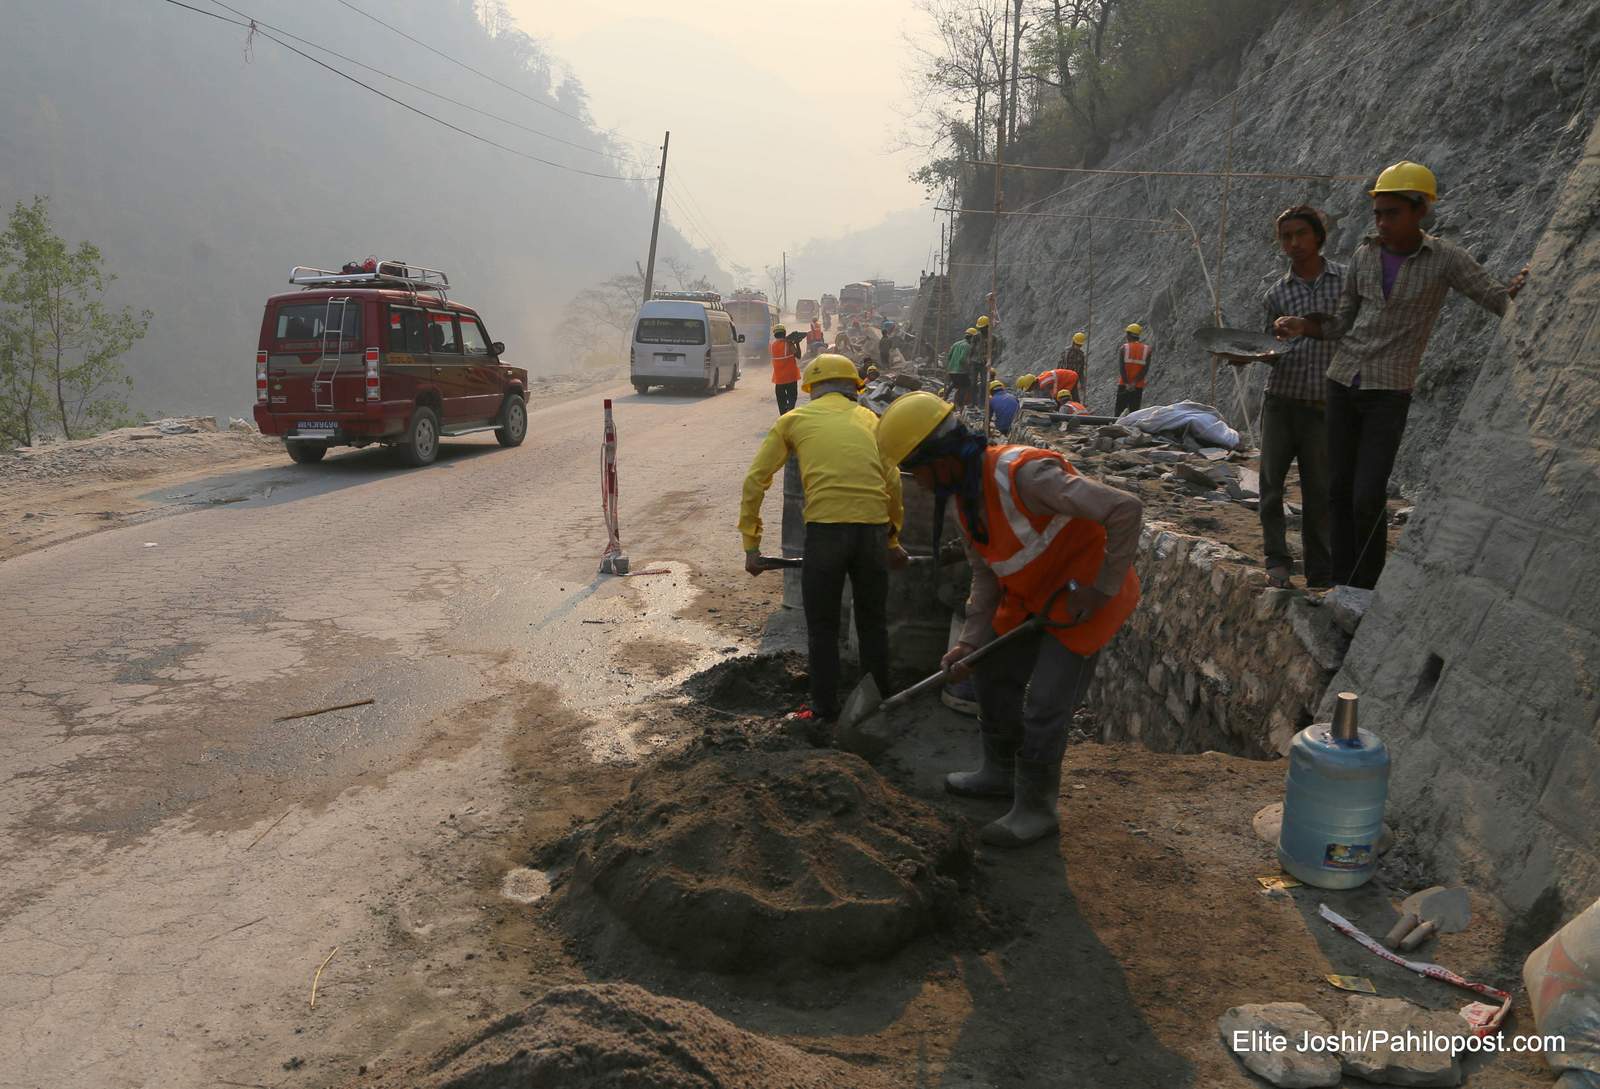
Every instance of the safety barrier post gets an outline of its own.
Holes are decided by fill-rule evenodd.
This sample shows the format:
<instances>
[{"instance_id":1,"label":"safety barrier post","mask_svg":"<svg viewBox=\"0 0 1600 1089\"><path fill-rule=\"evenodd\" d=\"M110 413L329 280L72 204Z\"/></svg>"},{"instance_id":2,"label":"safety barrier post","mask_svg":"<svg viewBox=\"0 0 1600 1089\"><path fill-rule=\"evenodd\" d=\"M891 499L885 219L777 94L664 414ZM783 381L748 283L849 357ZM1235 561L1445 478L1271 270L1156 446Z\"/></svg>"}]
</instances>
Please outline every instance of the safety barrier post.
<instances>
[{"instance_id":1,"label":"safety barrier post","mask_svg":"<svg viewBox=\"0 0 1600 1089\"><path fill-rule=\"evenodd\" d=\"M618 506L618 483L616 463L617 439L611 398L604 399L604 416L601 470L602 510L608 536L607 544L601 560L599 570L601 574L627 575L630 562L621 547Z\"/></svg>"}]
</instances>

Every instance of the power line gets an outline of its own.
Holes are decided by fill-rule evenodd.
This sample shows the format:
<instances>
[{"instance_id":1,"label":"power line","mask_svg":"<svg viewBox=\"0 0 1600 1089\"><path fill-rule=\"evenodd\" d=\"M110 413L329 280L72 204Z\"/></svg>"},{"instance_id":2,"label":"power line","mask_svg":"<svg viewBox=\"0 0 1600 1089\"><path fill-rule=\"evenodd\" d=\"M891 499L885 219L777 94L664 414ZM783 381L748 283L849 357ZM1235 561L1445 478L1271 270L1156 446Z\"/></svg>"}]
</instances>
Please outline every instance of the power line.
<instances>
[{"instance_id":1,"label":"power line","mask_svg":"<svg viewBox=\"0 0 1600 1089\"><path fill-rule=\"evenodd\" d=\"M510 147L461 127L414 106L352 76L301 50L263 29L253 19L247 23L175 0L162 0L174 6L244 28L315 64L320 67L405 109L460 134L518 157L557 169L602 180L647 181L651 178L603 174L555 162Z\"/></svg>"},{"instance_id":2,"label":"power line","mask_svg":"<svg viewBox=\"0 0 1600 1089\"><path fill-rule=\"evenodd\" d=\"M320 51L347 63L381 76L401 85L451 104L463 109L566 146L593 154L604 156L611 154L608 150L596 148L561 138L482 109L404 79L285 30L259 20L253 20L258 28L265 28L301 44ZM221 0L209 0L214 4L242 18L252 18Z\"/></svg>"}]
</instances>

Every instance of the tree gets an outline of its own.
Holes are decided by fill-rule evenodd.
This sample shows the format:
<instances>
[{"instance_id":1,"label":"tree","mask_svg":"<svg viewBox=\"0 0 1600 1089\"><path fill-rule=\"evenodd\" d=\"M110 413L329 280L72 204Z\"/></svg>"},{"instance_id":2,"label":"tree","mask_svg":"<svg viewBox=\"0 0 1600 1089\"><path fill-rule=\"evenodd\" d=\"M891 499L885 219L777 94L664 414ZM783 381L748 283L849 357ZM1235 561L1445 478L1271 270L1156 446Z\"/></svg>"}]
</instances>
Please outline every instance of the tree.
<instances>
[{"instance_id":1,"label":"tree","mask_svg":"<svg viewBox=\"0 0 1600 1089\"><path fill-rule=\"evenodd\" d=\"M31 444L40 434L58 431L67 440L121 423L128 409L123 393L133 385L118 360L147 331L151 311L108 310L101 296L115 276L104 271L101 251L86 240L73 249L50 228L47 198L36 196L30 205L17 202L0 237L0 440L13 444Z\"/></svg>"},{"instance_id":2,"label":"tree","mask_svg":"<svg viewBox=\"0 0 1600 1089\"><path fill-rule=\"evenodd\" d=\"M643 290L643 272L635 271L617 274L576 294L567 306L558 337L559 342L585 367L602 367L614 365L617 357L613 354L623 337L627 336L640 306Z\"/></svg>"}]
</instances>

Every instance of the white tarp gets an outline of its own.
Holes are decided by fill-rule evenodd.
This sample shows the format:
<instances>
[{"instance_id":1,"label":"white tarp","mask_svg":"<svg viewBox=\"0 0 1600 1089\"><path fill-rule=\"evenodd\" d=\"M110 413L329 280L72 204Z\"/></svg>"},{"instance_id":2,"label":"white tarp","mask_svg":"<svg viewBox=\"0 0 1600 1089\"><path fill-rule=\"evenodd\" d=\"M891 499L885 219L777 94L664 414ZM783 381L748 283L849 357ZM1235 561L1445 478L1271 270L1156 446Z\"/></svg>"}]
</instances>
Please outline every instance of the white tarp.
<instances>
[{"instance_id":1,"label":"white tarp","mask_svg":"<svg viewBox=\"0 0 1600 1089\"><path fill-rule=\"evenodd\" d=\"M1223 447L1230 450L1237 449L1242 445L1239 433L1229 426L1214 407L1193 401L1182 401L1174 404L1146 407L1124 415L1118 421L1123 427L1135 427L1149 434L1161 434L1180 439L1187 433L1202 445Z\"/></svg>"}]
</instances>

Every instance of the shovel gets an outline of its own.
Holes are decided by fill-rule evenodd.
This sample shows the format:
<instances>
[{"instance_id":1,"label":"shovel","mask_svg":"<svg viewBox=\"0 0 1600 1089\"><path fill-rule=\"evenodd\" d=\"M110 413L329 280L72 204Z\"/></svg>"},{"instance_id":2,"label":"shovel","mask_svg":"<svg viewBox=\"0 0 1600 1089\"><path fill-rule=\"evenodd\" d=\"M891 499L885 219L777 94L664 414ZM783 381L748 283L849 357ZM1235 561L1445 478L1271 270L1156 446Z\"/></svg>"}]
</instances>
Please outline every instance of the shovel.
<instances>
[{"instance_id":1,"label":"shovel","mask_svg":"<svg viewBox=\"0 0 1600 1089\"><path fill-rule=\"evenodd\" d=\"M838 747L869 759L885 750L895 739L895 732L887 723L886 714L939 687L951 679L951 674L942 670L885 699L881 694L871 673L865 675L844 702L835 727L835 741ZM1048 627L1066 627L1070 624L1050 622L1046 619L1059 598L1078 589L1077 582L1071 580L1054 593L1040 612L1009 632L999 636L960 660L954 668L967 667L975 664L1001 647Z\"/></svg>"}]
</instances>

